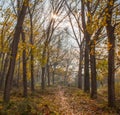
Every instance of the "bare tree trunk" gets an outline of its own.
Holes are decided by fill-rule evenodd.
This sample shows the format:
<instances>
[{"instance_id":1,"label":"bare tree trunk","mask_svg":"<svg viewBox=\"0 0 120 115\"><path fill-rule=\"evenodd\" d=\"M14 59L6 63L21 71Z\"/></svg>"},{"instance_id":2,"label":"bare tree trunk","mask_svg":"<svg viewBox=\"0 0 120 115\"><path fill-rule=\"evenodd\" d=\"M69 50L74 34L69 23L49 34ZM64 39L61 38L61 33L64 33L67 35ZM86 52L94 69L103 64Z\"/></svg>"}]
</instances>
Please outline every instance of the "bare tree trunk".
<instances>
[{"instance_id":1,"label":"bare tree trunk","mask_svg":"<svg viewBox=\"0 0 120 115\"><path fill-rule=\"evenodd\" d=\"M49 68L50 70L49 65L50 67L49 62L49 50L48 48L48 52L47 61L47 68L46 66L47 72L48 84L49 87L50 85L50 72Z\"/></svg>"},{"instance_id":2,"label":"bare tree trunk","mask_svg":"<svg viewBox=\"0 0 120 115\"><path fill-rule=\"evenodd\" d=\"M45 67L42 67L42 73L41 80L42 78L41 83L41 87L43 91L45 88Z\"/></svg>"},{"instance_id":3,"label":"bare tree trunk","mask_svg":"<svg viewBox=\"0 0 120 115\"><path fill-rule=\"evenodd\" d=\"M23 58L23 96L26 97L27 97L27 77L26 72L27 74L26 65L26 48L24 46L22 58ZM23 31L22 32L22 40L25 45L25 35Z\"/></svg>"},{"instance_id":4,"label":"bare tree trunk","mask_svg":"<svg viewBox=\"0 0 120 115\"><path fill-rule=\"evenodd\" d=\"M41 83L42 90L46 89L45 88L45 69L46 63L45 65L44 61L46 57L46 44L45 42L44 47L42 55L42 62L43 60L42 66L42 70Z\"/></svg>"},{"instance_id":5,"label":"bare tree trunk","mask_svg":"<svg viewBox=\"0 0 120 115\"><path fill-rule=\"evenodd\" d=\"M108 42L112 45L112 48L107 52L109 52L108 57L108 104L110 107L114 107L115 105L115 80L114 69L114 65L115 61L114 63L115 49L115 38L114 33L113 33L114 34L110 33L109 38L108 36L109 40ZM110 30L111 32L114 30L110 28Z\"/></svg>"},{"instance_id":6,"label":"bare tree trunk","mask_svg":"<svg viewBox=\"0 0 120 115\"><path fill-rule=\"evenodd\" d=\"M53 72L52 79L52 83L54 86L55 79L54 81L55 73L55 68L53 68Z\"/></svg>"},{"instance_id":7,"label":"bare tree trunk","mask_svg":"<svg viewBox=\"0 0 120 115\"><path fill-rule=\"evenodd\" d=\"M115 75L114 71L115 65L115 60L114 62L115 54L115 37L114 32L115 28L116 27L112 26L112 14L115 0L108 0L107 9L108 7L108 12L109 16L107 18L107 22L106 20L107 25L106 27L108 39L108 45L109 43L108 48L108 106L113 107L115 106L115 77L114 79ZM110 2L114 3L111 5Z\"/></svg>"},{"instance_id":8,"label":"bare tree trunk","mask_svg":"<svg viewBox=\"0 0 120 115\"><path fill-rule=\"evenodd\" d=\"M90 54L90 59L91 73L91 98L96 99L97 97L97 84L96 71L96 64L95 51L95 45L94 41L91 41Z\"/></svg>"},{"instance_id":9,"label":"bare tree trunk","mask_svg":"<svg viewBox=\"0 0 120 115\"><path fill-rule=\"evenodd\" d=\"M55 82L55 74L56 68L56 64L53 64L53 68L52 75L52 83L54 86Z\"/></svg>"},{"instance_id":10,"label":"bare tree trunk","mask_svg":"<svg viewBox=\"0 0 120 115\"><path fill-rule=\"evenodd\" d=\"M32 52L31 50L31 90L33 93L35 89L34 86L34 63L33 65L34 61L33 63L34 59Z\"/></svg>"},{"instance_id":11,"label":"bare tree trunk","mask_svg":"<svg viewBox=\"0 0 120 115\"><path fill-rule=\"evenodd\" d=\"M68 71L69 67L69 60L67 60L66 71L65 72L64 81L64 85L67 85Z\"/></svg>"},{"instance_id":12,"label":"bare tree trunk","mask_svg":"<svg viewBox=\"0 0 120 115\"><path fill-rule=\"evenodd\" d=\"M79 70L78 70L78 88L82 89L82 84L84 84L82 83L82 61L83 61L83 49L82 49L82 46L80 46L80 59L79 59ZM82 45L82 44L81 44Z\"/></svg>"},{"instance_id":13,"label":"bare tree trunk","mask_svg":"<svg viewBox=\"0 0 120 115\"><path fill-rule=\"evenodd\" d=\"M7 55L4 62L4 66L2 72L1 70L0 81L0 89L2 89L4 85L4 82L7 69L8 65L8 60L9 62L8 57Z\"/></svg>"},{"instance_id":14,"label":"bare tree trunk","mask_svg":"<svg viewBox=\"0 0 120 115\"><path fill-rule=\"evenodd\" d=\"M21 9L20 14L18 18L16 27L15 28L15 32L13 37L12 48L11 54L10 63L8 70L8 72L6 78L5 84L4 95L3 100L4 98L4 102L9 102L10 98L10 92L12 84L14 71L15 67L16 57L18 48L19 38L20 40L20 35L21 31L25 16L27 8L26 2L28 5L29 0L27 0L23 3L22 10Z\"/></svg>"},{"instance_id":15,"label":"bare tree trunk","mask_svg":"<svg viewBox=\"0 0 120 115\"><path fill-rule=\"evenodd\" d=\"M18 64L17 73L18 71L17 75L17 79L16 84L17 82L17 87L19 88L20 83L19 85L20 79L20 56L18 60Z\"/></svg>"},{"instance_id":16,"label":"bare tree trunk","mask_svg":"<svg viewBox=\"0 0 120 115\"><path fill-rule=\"evenodd\" d=\"M50 76L49 65L47 63L47 74L48 82L48 86L50 86Z\"/></svg>"},{"instance_id":17,"label":"bare tree trunk","mask_svg":"<svg viewBox=\"0 0 120 115\"><path fill-rule=\"evenodd\" d=\"M82 20L82 25L84 33L85 45L85 55L84 62L85 60L84 65L84 92L90 92L90 85L89 70L89 44L90 38L89 34L86 29L85 16L85 10L84 12L85 9L84 0L81 0L81 6Z\"/></svg>"},{"instance_id":18,"label":"bare tree trunk","mask_svg":"<svg viewBox=\"0 0 120 115\"><path fill-rule=\"evenodd\" d=\"M34 86L34 61L33 48L31 48L31 53L30 57L31 63L30 62L31 66L31 90L33 93L35 89ZM32 18L32 14L28 14L30 15L30 27L31 25L30 31L31 29L30 41L31 45L34 45L33 40L33 27Z\"/></svg>"},{"instance_id":19,"label":"bare tree trunk","mask_svg":"<svg viewBox=\"0 0 120 115\"><path fill-rule=\"evenodd\" d=\"M84 67L85 65L84 70L84 91L86 92L90 92L90 83L89 70L89 54L88 41L86 41L85 50L85 60L84 58L85 62Z\"/></svg>"}]
</instances>

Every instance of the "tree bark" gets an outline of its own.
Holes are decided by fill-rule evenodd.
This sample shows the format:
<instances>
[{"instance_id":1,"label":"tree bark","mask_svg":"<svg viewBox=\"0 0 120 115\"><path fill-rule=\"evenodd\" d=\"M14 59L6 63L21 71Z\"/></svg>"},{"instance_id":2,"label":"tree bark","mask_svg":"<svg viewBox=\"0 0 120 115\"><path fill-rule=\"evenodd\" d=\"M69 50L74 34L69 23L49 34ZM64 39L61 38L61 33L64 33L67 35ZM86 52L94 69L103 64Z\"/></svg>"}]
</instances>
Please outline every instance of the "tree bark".
<instances>
[{"instance_id":1,"label":"tree bark","mask_svg":"<svg viewBox=\"0 0 120 115\"><path fill-rule=\"evenodd\" d=\"M94 41L91 41L91 45L90 50L91 51L90 54L90 59L91 73L91 98L96 99L97 97L97 84L96 71L96 64L95 51L95 45Z\"/></svg>"},{"instance_id":2,"label":"tree bark","mask_svg":"<svg viewBox=\"0 0 120 115\"><path fill-rule=\"evenodd\" d=\"M18 60L18 61L17 74L17 80L16 81L18 89L20 85L20 56Z\"/></svg>"},{"instance_id":3,"label":"tree bark","mask_svg":"<svg viewBox=\"0 0 120 115\"><path fill-rule=\"evenodd\" d=\"M108 0L107 9L108 7L108 12L106 12L110 15L107 17L106 24L107 22L106 31L107 29L108 44L108 106L113 107L115 106L115 77L114 79L115 75L114 71L115 65L115 60L114 62L115 54L115 37L114 32L115 28L116 27L112 26L112 13L114 5L115 0ZM111 1L113 4L110 4Z\"/></svg>"},{"instance_id":4,"label":"tree bark","mask_svg":"<svg viewBox=\"0 0 120 115\"><path fill-rule=\"evenodd\" d=\"M9 63L8 56L6 56L4 62L4 66L2 72L1 70L0 81L0 88L1 90L4 86L4 83L6 72L8 68L7 69L8 65L8 61Z\"/></svg>"},{"instance_id":5,"label":"tree bark","mask_svg":"<svg viewBox=\"0 0 120 115\"><path fill-rule=\"evenodd\" d=\"M49 55L50 57L49 52L49 48L48 51L47 56L48 54L47 59L47 68L46 66L47 72L48 84L49 87L50 85L50 70L48 69L50 69L49 65L50 67L49 62Z\"/></svg>"},{"instance_id":6,"label":"tree bark","mask_svg":"<svg viewBox=\"0 0 120 115\"><path fill-rule=\"evenodd\" d=\"M4 102L9 102L10 98L10 93L12 84L14 71L15 67L16 57L18 48L19 38L20 40L20 35L21 31L25 16L27 8L26 2L28 5L29 0L27 0L23 3L22 10L21 9L20 14L18 18L17 23L15 28L15 32L13 37L12 48L11 54L10 63L8 70L8 73L7 74L5 83L4 96L3 98Z\"/></svg>"},{"instance_id":7,"label":"tree bark","mask_svg":"<svg viewBox=\"0 0 120 115\"><path fill-rule=\"evenodd\" d=\"M52 83L54 86L54 80L55 72L55 68L53 68L53 72L52 79Z\"/></svg>"},{"instance_id":8,"label":"tree bark","mask_svg":"<svg viewBox=\"0 0 120 115\"><path fill-rule=\"evenodd\" d=\"M44 61L46 57L46 53L47 43L45 42L43 51L42 56L42 62L43 60L42 66L42 70L41 83L42 90L46 89L45 88L45 71L46 67L45 69L46 65Z\"/></svg>"},{"instance_id":9,"label":"tree bark","mask_svg":"<svg viewBox=\"0 0 120 115\"><path fill-rule=\"evenodd\" d=\"M78 88L82 89L82 83L83 85L82 80L82 66L83 56L83 52L82 45L84 44L81 44L80 49L80 55L79 64L78 77Z\"/></svg>"},{"instance_id":10,"label":"tree bark","mask_svg":"<svg viewBox=\"0 0 120 115\"><path fill-rule=\"evenodd\" d=\"M27 77L26 72L27 74L26 63L26 48L24 46L23 51L23 56L22 54L23 62L23 96L26 97L27 97ZM25 35L23 31L22 32L22 40L25 45Z\"/></svg>"},{"instance_id":11,"label":"tree bark","mask_svg":"<svg viewBox=\"0 0 120 115\"><path fill-rule=\"evenodd\" d=\"M42 78L41 83L41 87L43 91L45 88L45 67L42 67L42 73L41 80Z\"/></svg>"},{"instance_id":12,"label":"tree bark","mask_svg":"<svg viewBox=\"0 0 120 115\"><path fill-rule=\"evenodd\" d=\"M50 74L49 69L49 65L47 63L47 74L48 82L48 86L50 86Z\"/></svg>"},{"instance_id":13,"label":"tree bark","mask_svg":"<svg viewBox=\"0 0 120 115\"><path fill-rule=\"evenodd\" d=\"M86 29L85 16L85 10L84 12L85 9L84 0L81 0L81 6L82 20L82 25L84 33L85 45L85 50L84 65L84 92L88 92L86 93L90 92L90 85L89 70L89 44L90 38L89 34Z\"/></svg>"},{"instance_id":14,"label":"tree bark","mask_svg":"<svg viewBox=\"0 0 120 115\"><path fill-rule=\"evenodd\" d=\"M31 66L31 90L33 93L35 89L34 86L34 61L33 48L31 48L31 53L30 57L31 63L30 62ZM33 47L34 42L33 44L33 25L32 18L32 14L28 14L30 15L30 27L31 25L30 30L31 31L30 38L30 42Z\"/></svg>"}]
</instances>

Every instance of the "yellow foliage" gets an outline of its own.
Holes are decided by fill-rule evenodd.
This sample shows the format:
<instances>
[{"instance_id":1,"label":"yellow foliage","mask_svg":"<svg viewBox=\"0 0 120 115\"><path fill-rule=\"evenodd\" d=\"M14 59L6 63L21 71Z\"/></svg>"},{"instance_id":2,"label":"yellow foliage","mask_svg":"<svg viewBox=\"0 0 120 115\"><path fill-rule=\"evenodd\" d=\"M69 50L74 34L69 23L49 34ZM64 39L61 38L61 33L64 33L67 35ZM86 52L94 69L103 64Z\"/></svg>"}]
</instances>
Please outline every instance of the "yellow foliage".
<instances>
[{"instance_id":1,"label":"yellow foliage","mask_svg":"<svg viewBox=\"0 0 120 115\"><path fill-rule=\"evenodd\" d=\"M113 0L112 0L108 3L112 6L113 4Z\"/></svg>"},{"instance_id":2,"label":"yellow foliage","mask_svg":"<svg viewBox=\"0 0 120 115\"><path fill-rule=\"evenodd\" d=\"M29 0L24 0L24 6L28 6Z\"/></svg>"},{"instance_id":3,"label":"yellow foliage","mask_svg":"<svg viewBox=\"0 0 120 115\"><path fill-rule=\"evenodd\" d=\"M41 62L41 66L44 67L46 65L47 61L47 57L43 58L45 59L42 58Z\"/></svg>"}]
</instances>

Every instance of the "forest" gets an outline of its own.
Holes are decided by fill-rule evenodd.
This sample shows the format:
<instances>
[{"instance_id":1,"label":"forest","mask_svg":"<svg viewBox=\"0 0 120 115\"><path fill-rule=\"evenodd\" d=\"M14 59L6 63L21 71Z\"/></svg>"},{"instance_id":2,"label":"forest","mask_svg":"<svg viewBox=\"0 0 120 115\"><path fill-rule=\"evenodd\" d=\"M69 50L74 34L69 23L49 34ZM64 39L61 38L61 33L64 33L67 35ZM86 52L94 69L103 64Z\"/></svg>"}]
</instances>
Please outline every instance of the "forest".
<instances>
[{"instance_id":1,"label":"forest","mask_svg":"<svg viewBox=\"0 0 120 115\"><path fill-rule=\"evenodd\" d=\"M0 115L120 115L120 0L0 0Z\"/></svg>"}]
</instances>

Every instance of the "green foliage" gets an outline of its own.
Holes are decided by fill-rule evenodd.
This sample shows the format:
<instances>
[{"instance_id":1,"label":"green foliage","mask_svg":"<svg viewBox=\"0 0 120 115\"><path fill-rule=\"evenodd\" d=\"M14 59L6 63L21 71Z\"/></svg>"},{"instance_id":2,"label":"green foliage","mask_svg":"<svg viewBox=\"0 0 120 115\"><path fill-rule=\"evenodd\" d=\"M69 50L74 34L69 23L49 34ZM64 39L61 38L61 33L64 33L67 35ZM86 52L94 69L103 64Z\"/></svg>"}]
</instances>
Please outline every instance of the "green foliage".
<instances>
[{"instance_id":1,"label":"green foliage","mask_svg":"<svg viewBox=\"0 0 120 115\"><path fill-rule=\"evenodd\" d=\"M34 110L34 106L33 103L28 99L26 99L24 100L19 103L17 109L18 107L18 113L20 113L22 115L26 115L31 113L35 114L33 113L37 111Z\"/></svg>"}]
</instances>

